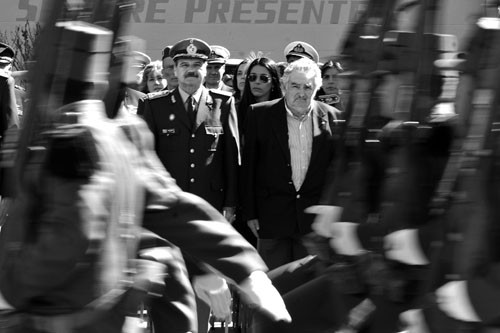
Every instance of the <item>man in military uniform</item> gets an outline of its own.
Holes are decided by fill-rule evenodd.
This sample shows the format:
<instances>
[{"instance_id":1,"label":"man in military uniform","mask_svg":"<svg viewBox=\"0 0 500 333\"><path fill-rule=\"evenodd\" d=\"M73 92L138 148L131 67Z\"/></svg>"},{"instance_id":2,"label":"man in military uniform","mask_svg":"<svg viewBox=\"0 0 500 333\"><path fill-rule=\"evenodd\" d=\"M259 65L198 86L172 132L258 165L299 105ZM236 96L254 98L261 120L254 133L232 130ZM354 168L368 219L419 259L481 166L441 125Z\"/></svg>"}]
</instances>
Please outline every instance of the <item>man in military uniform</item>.
<instances>
[{"instance_id":1,"label":"man in military uniform","mask_svg":"<svg viewBox=\"0 0 500 333\"><path fill-rule=\"evenodd\" d=\"M319 54L313 46L308 43L300 41L295 41L290 43L285 47L284 51L284 55L288 63L290 63L301 58L305 57L310 59L317 63L319 62Z\"/></svg>"},{"instance_id":2,"label":"man in military uniform","mask_svg":"<svg viewBox=\"0 0 500 333\"><path fill-rule=\"evenodd\" d=\"M230 56L230 52L225 47L217 45L212 45L210 55L207 61L207 75L205 79L205 87L212 89L219 89L225 91L232 92L232 88L226 85L222 80L225 70L225 65Z\"/></svg>"},{"instance_id":3,"label":"man in military uniform","mask_svg":"<svg viewBox=\"0 0 500 333\"><path fill-rule=\"evenodd\" d=\"M149 95L139 107L139 114L144 114L144 118L155 136L155 149L162 162L182 189L200 196L224 214L229 221L233 221L237 195L237 169L239 162L239 138L234 100L230 94L219 90L211 91L202 85L207 72L207 60L211 52L209 45L202 40L191 38L180 41L171 48L170 55L175 60L175 72L179 82L179 87L170 92L164 91Z\"/></svg>"}]
</instances>

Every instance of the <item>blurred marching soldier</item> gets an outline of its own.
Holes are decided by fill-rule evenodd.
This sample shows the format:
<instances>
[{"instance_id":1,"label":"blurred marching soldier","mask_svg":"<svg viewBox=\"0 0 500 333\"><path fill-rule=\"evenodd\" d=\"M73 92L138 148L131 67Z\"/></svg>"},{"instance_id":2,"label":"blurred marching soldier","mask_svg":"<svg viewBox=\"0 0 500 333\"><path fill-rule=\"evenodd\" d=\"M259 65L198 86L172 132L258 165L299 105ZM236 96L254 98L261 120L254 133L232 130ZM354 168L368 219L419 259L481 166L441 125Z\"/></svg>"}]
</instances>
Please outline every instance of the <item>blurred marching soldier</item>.
<instances>
[{"instance_id":1,"label":"blurred marching soldier","mask_svg":"<svg viewBox=\"0 0 500 333\"><path fill-rule=\"evenodd\" d=\"M499 46L500 31L499 18L482 17L475 24L463 59L444 60L436 64L447 70L457 70L461 73L458 85L455 106L459 113L460 136L456 139L454 159L450 159L447 167L451 170L441 181L442 185L436 193L436 201L443 212L438 217L441 221L443 238L433 258L435 267L430 285L435 295L431 302L441 311L437 312L435 307L424 307L425 318L430 332L441 332L445 330L480 332L489 328L499 328L498 298L499 292L498 283L499 279L498 272L499 253L498 240L498 182L499 148L498 125L500 121L499 103L500 99L500 50Z\"/></svg>"},{"instance_id":2,"label":"blurred marching soldier","mask_svg":"<svg viewBox=\"0 0 500 333\"><path fill-rule=\"evenodd\" d=\"M162 284L165 277L163 265L136 259L140 227L145 208L146 226L171 240L198 259L234 281L250 303L255 303L276 320L290 320L279 296L263 272L266 268L256 252L225 220L223 216L201 199L181 191L163 167L152 150L152 139L143 121L124 110L120 98L105 108L102 102L112 37L110 30L82 23L67 22L60 25L62 40L60 48L62 55L59 61L71 61L55 71L56 86L64 82L65 90L60 110L52 110L52 130L44 134L47 141L37 155L27 155L25 169L29 174L21 173L25 178L13 209L0 235L1 257L0 283L3 332L120 332L125 315L131 313L149 292L161 294L162 288L150 289ZM111 83L111 90L123 87L121 79ZM193 235L199 235L200 242L192 242ZM178 331L196 330L191 326Z\"/></svg>"},{"instance_id":3,"label":"blurred marching soldier","mask_svg":"<svg viewBox=\"0 0 500 333\"><path fill-rule=\"evenodd\" d=\"M231 223L234 217L234 210L237 204L237 168L239 164L239 138L234 100L231 94L216 90L209 90L202 85L206 72L207 60L212 49L205 42L195 38L191 38L180 41L171 47L170 54L175 62L175 70L179 83L179 87L170 92L166 91L150 94L139 107L139 114L143 114L146 121L155 137L155 150L165 167L183 190L197 195L203 198L224 214Z\"/></svg>"},{"instance_id":4,"label":"blurred marching soldier","mask_svg":"<svg viewBox=\"0 0 500 333\"><path fill-rule=\"evenodd\" d=\"M348 109L344 141L344 172L335 177L337 187L330 197L330 203L338 207L323 208L330 218L322 220L319 215L312 229L326 237L345 265L337 273L340 280L359 281L343 288L346 305L371 304L372 310L367 312L363 323L346 322L345 331L376 332L393 332L400 329L399 316L420 300L430 260L424 254L427 247L420 247L415 231L428 223L429 205L448 158L454 130L450 120L454 115L441 117L432 113L431 108L441 93L441 79L432 66L434 59L442 53L455 50L456 42L453 36L438 36L431 34L422 34L422 28L430 26L438 2L420 1L398 1L370 2L363 26L358 28L359 36L368 35L378 38L353 38L349 47L356 51L351 68L358 70ZM413 18L414 32L387 30L393 21L392 12ZM374 50L369 59L363 51L369 48Z\"/></svg>"},{"instance_id":5,"label":"blurred marching soldier","mask_svg":"<svg viewBox=\"0 0 500 333\"><path fill-rule=\"evenodd\" d=\"M8 45L0 42L0 145L6 140L10 140L10 137L6 139L6 130L16 131L19 126L18 110L16 102L16 96L15 81L11 74L11 70L13 59L15 54L13 49ZM6 158L8 157L3 155L2 167L0 170L0 197L5 198L12 195L12 189L11 178L9 174Z\"/></svg>"}]
</instances>

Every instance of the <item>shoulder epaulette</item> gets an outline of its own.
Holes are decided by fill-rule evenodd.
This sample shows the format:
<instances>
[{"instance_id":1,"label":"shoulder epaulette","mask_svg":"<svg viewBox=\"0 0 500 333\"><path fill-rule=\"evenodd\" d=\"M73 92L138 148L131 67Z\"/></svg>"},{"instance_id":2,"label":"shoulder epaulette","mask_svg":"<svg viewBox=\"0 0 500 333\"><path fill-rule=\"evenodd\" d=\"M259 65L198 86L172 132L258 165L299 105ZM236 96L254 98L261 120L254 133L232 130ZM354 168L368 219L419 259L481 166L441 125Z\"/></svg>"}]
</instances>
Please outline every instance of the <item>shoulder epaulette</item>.
<instances>
[{"instance_id":1,"label":"shoulder epaulette","mask_svg":"<svg viewBox=\"0 0 500 333\"><path fill-rule=\"evenodd\" d=\"M219 89L210 89L209 91L214 94L222 95L225 96L230 97L234 94L232 92Z\"/></svg>"},{"instance_id":2,"label":"shoulder epaulette","mask_svg":"<svg viewBox=\"0 0 500 333\"><path fill-rule=\"evenodd\" d=\"M150 93L147 94L146 99L152 100L155 99L162 97L167 96L169 95L171 91L167 90L163 90L161 91Z\"/></svg>"}]
</instances>

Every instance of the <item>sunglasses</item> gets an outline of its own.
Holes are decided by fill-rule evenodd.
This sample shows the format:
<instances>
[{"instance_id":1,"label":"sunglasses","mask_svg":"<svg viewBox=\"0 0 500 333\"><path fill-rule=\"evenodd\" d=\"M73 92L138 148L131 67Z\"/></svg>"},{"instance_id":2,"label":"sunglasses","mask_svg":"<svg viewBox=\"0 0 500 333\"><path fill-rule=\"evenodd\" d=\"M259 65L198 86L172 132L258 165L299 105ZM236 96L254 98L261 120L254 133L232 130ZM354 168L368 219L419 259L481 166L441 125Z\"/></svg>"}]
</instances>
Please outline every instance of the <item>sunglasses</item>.
<instances>
[{"instance_id":1,"label":"sunglasses","mask_svg":"<svg viewBox=\"0 0 500 333\"><path fill-rule=\"evenodd\" d=\"M271 77L270 76L266 74L262 74L258 75L254 73L253 73L248 76L249 83L250 82L254 82L259 78L262 83L267 83L271 81Z\"/></svg>"}]
</instances>

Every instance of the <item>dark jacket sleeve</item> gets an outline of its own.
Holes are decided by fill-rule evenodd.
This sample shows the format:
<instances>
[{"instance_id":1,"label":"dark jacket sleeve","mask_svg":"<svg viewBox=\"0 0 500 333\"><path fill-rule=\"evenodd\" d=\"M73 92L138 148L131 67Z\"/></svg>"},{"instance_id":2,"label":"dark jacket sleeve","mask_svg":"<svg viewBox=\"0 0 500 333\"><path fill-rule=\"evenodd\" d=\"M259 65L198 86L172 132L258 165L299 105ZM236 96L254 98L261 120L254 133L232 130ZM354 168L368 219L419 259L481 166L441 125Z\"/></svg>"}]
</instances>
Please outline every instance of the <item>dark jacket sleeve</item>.
<instances>
[{"instance_id":1,"label":"dark jacket sleeve","mask_svg":"<svg viewBox=\"0 0 500 333\"><path fill-rule=\"evenodd\" d=\"M15 86L13 77L8 77L0 76L1 83L0 84L0 132L0 136L3 138L5 131L9 128L14 126L19 127L19 122L16 103L15 92Z\"/></svg>"},{"instance_id":2,"label":"dark jacket sleeve","mask_svg":"<svg viewBox=\"0 0 500 333\"><path fill-rule=\"evenodd\" d=\"M224 161L226 189L224 201L224 207L236 207L238 204L238 172L241 158L240 157L240 148L238 123L234 99L232 97L227 100L226 105L228 109L228 117L227 122L224 123L225 140L225 148Z\"/></svg>"},{"instance_id":3,"label":"dark jacket sleeve","mask_svg":"<svg viewBox=\"0 0 500 333\"><path fill-rule=\"evenodd\" d=\"M90 242L83 231L82 219L78 205L78 192L81 187L79 181L63 179L50 179L50 193L44 193L44 203L38 217L31 224L32 234L25 236L26 232L23 228L27 226L26 217L22 210L23 204L16 206L10 221L3 226L0 241L2 245L2 271L0 279L1 292L14 307L21 309L32 300L45 295L49 292L62 285L74 275L77 266L89 261L85 259ZM27 236L28 241L24 241Z\"/></svg>"},{"instance_id":4,"label":"dark jacket sleeve","mask_svg":"<svg viewBox=\"0 0 500 333\"><path fill-rule=\"evenodd\" d=\"M475 311L483 323L488 326L495 326L500 325L500 264L497 264L491 268L489 276L482 278L476 278L467 281L468 285L468 291L470 300Z\"/></svg>"},{"instance_id":5,"label":"dark jacket sleeve","mask_svg":"<svg viewBox=\"0 0 500 333\"><path fill-rule=\"evenodd\" d=\"M243 219L246 221L257 218L255 186L256 172L257 128L257 121L256 112L251 105L246 113L246 119L244 137L244 142L242 162L242 181L241 179L243 197L242 201L243 213Z\"/></svg>"},{"instance_id":6,"label":"dark jacket sleeve","mask_svg":"<svg viewBox=\"0 0 500 333\"><path fill-rule=\"evenodd\" d=\"M178 193L178 202L168 209L146 211L143 225L147 229L166 239L182 249L183 253L189 255L199 263L203 263L221 273L238 284L256 270L267 271L267 268L254 247L243 238L224 218L220 213L203 199L189 193Z\"/></svg>"}]
</instances>

